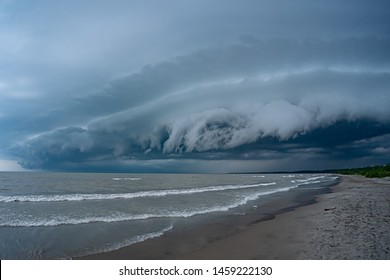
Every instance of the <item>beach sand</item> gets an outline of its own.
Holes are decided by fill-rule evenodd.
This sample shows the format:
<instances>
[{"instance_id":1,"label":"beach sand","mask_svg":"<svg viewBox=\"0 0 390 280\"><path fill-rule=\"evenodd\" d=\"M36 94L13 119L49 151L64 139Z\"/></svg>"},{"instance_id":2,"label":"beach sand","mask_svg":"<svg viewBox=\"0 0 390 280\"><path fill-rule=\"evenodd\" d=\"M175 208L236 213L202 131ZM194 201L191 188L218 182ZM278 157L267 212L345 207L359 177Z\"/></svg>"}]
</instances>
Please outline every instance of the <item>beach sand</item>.
<instances>
[{"instance_id":1,"label":"beach sand","mask_svg":"<svg viewBox=\"0 0 390 280\"><path fill-rule=\"evenodd\" d=\"M342 176L339 184L332 187L332 192L318 195L315 200L308 198L297 200L293 203L289 201L284 209L268 214L261 214L251 213L246 216L205 224L193 229L185 229L174 231L157 238L147 240L116 251L87 256L82 259L195 259L199 260L218 259L222 260L233 259L316 259L390 259L390 179L369 179L359 176Z\"/></svg>"}]
</instances>

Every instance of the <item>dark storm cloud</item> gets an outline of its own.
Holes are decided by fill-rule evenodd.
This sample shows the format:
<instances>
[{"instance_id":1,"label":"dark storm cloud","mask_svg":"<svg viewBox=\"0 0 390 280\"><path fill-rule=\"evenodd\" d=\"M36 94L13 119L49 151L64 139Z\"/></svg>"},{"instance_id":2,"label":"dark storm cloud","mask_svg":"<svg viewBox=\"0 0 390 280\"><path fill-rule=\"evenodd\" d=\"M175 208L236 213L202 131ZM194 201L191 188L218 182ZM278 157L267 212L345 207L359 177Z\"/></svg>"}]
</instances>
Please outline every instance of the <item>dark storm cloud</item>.
<instances>
[{"instance_id":1,"label":"dark storm cloud","mask_svg":"<svg viewBox=\"0 0 390 280\"><path fill-rule=\"evenodd\" d=\"M141 71L111 82L100 94L80 99L80 110L88 109L88 113L102 114L119 111L140 105L171 93L214 83L232 82L232 80L266 78L298 72L308 72L312 70L325 70L329 68L341 72L376 72L387 71L390 65L390 40L374 38L360 38L336 39L327 41L323 40L309 40L301 41L280 39L264 41L245 36L242 43L231 45L226 47L200 50L196 52L152 65L145 66Z\"/></svg>"},{"instance_id":2,"label":"dark storm cloud","mask_svg":"<svg viewBox=\"0 0 390 280\"><path fill-rule=\"evenodd\" d=\"M59 163L70 163L85 164L102 161L173 159L233 160L276 159L307 152L324 156L357 158L363 153L350 150L341 154L337 152L340 147L368 138L379 137L390 133L390 106L389 39L361 38L298 41L294 40L277 40L265 41L247 38L245 42L217 49L199 51L151 66L144 67L141 71L114 81L99 94L83 98L70 113L94 119L83 126L69 126L40 134L12 148L22 159L21 164L27 168L54 168Z\"/></svg>"},{"instance_id":3,"label":"dark storm cloud","mask_svg":"<svg viewBox=\"0 0 390 280\"><path fill-rule=\"evenodd\" d=\"M47 1L0 1L0 132L0 159L17 159L23 167L34 169L96 171L244 171L317 168L387 162L390 108L390 9L387 1L317 1L305 0L297 3L287 0L265 1L202 1L170 0L151 4L147 1L96 1L92 4L83 0L58 3Z\"/></svg>"}]
</instances>

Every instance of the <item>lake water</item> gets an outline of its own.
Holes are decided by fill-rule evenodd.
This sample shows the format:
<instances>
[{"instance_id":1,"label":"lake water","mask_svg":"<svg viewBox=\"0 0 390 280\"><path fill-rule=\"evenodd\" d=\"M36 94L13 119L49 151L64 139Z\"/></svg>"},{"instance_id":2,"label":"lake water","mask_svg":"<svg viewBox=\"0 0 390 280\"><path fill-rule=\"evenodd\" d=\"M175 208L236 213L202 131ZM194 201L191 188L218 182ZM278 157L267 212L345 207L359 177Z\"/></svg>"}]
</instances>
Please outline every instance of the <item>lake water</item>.
<instances>
[{"instance_id":1,"label":"lake water","mask_svg":"<svg viewBox=\"0 0 390 280\"><path fill-rule=\"evenodd\" d=\"M200 222L204 219L217 218L222 215L243 213L254 207L260 207L266 201L278 195L284 195L292 191L307 188L322 188L335 182L337 176L329 174L152 174L66 173L0 172L0 259L38 259L67 258L114 250L151 238L160 236L184 223L188 224Z\"/></svg>"}]
</instances>

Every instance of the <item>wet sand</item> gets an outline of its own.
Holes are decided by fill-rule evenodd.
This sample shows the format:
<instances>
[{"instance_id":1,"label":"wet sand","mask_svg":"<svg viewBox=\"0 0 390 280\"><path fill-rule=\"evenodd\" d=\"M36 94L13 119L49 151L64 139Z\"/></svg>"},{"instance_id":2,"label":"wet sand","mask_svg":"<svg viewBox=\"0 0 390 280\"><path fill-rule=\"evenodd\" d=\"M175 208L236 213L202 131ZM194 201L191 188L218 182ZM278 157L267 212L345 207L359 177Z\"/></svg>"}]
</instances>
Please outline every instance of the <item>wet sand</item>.
<instances>
[{"instance_id":1,"label":"wet sand","mask_svg":"<svg viewBox=\"0 0 390 280\"><path fill-rule=\"evenodd\" d=\"M306 196L294 201L287 201L285 207L268 214L251 213L245 216L204 224L196 228L178 230L116 251L87 256L82 259L196 259L200 260L215 259L323 259L390 259L390 179L369 179L359 176L342 176L339 184L331 188L332 192L324 194L318 194L313 202L313 197Z\"/></svg>"}]
</instances>

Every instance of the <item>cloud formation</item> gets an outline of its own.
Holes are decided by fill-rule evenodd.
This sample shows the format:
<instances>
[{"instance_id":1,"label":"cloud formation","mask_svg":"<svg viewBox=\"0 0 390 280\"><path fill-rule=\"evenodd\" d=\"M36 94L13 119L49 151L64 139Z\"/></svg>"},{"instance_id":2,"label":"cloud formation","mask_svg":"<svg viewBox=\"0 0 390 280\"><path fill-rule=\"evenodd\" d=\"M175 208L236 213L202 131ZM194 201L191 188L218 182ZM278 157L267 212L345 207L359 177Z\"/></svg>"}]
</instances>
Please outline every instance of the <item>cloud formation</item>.
<instances>
[{"instance_id":1,"label":"cloud formation","mask_svg":"<svg viewBox=\"0 0 390 280\"><path fill-rule=\"evenodd\" d=\"M318 138L308 145L304 140L315 132L342 124L359 125L364 121L382 128L371 135L363 131L355 131L349 140L354 143L368 136L377 137L390 133L390 95L389 50L390 41L381 39L357 38L326 41L292 41L288 40L264 41L247 37L247 41L217 49L202 50L145 67L141 71L112 82L101 93L83 98L73 109L72 114L87 114L92 119L84 126L67 126L37 135L13 148L23 160L22 165L27 168L50 168L60 162L82 163L102 160L133 160L185 158L208 159L244 158L253 160L261 157L261 147L254 153L242 148L256 145L261 146L263 139L269 139L268 150L278 154L288 143L296 141L306 149L325 145ZM328 137L341 138L335 133L329 133ZM348 50L353 46L354 52Z\"/></svg>"},{"instance_id":2,"label":"cloud formation","mask_svg":"<svg viewBox=\"0 0 390 280\"><path fill-rule=\"evenodd\" d=\"M247 1L244 5L235 1L190 1L184 7L181 1L172 0L152 8L141 1L118 1L117 6L98 0L91 8L82 1L65 3L60 11L44 1L38 1L28 14L16 4L3 4L4 11L22 16L18 23L5 13L0 25L8 24L8 31L0 36L0 41L7 41L18 47L12 49L11 44L0 47L0 60L13 67L0 68L1 79L0 129L5 132L0 142L0 155L8 159L17 159L24 168L32 169L100 171L199 171L264 171L338 167L389 162L387 139L390 132L390 39L387 34L390 27L388 3L381 1L372 6L363 1L355 1L351 11L349 1L325 2L313 6L309 0L293 6L289 1ZM53 11L42 23L36 19Z\"/></svg>"}]
</instances>

